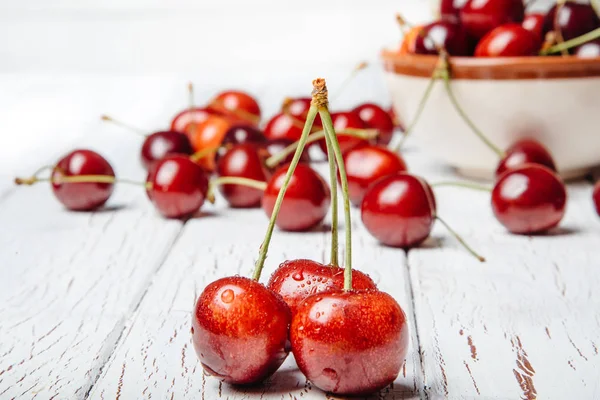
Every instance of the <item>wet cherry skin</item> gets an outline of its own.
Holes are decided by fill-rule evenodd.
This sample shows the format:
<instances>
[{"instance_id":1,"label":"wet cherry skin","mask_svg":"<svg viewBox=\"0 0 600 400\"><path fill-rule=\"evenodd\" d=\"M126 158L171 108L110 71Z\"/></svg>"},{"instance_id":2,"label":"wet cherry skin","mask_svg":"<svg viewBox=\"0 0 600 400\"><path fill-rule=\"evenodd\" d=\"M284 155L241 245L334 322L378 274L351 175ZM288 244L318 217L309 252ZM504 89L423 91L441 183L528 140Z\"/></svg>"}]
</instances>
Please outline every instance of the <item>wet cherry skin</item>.
<instances>
[{"instance_id":1,"label":"wet cherry skin","mask_svg":"<svg viewBox=\"0 0 600 400\"><path fill-rule=\"evenodd\" d=\"M508 23L521 23L524 18L524 5L522 0L468 0L460 12L460 17L462 25L470 36L476 39L479 39L498 26Z\"/></svg>"},{"instance_id":2,"label":"wet cherry skin","mask_svg":"<svg viewBox=\"0 0 600 400\"><path fill-rule=\"evenodd\" d=\"M300 139L302 133L304 121L296 120L291 116L283 113L280 113L271 118L265 127L264 133L267 138L271 140L283 138L290 140L294 142Z\"/></svg>"},{"instance_id":3,"label":"wet cherry skin","mask_svg":"<svg viewBox=\"0 0 600 400\"><path fill-rule=\"evenodd\" d=\"M499 163L496 172L496 178L502 175L505 171L519 167L527 163L539 164L545 166L555 172L557 171L554 161L548 149L538 141L526 138L516 142L507 149L504 156Z\"/></svg>"},{"instance_id":4,"label":"wet cherry skin","mask_svg":"<svg viewBox=\"0 0 600 400\"><path fill-rule=\"evenodd\" d=\"M172 120L170 130L180 132L185 132L189 137L197 125L207 120L210 115L222 115L216 111L201 107L193 107L180 111Z\"/></svg>"},{"instance_id":5,"label":"wet cherry skin","mask_svg":"<svg viewBox=\"0 0 600 400\"><path fill-rule=\"evenodd\" d=\"M531 13L526 15L521 24L522 27L532 32L535 36L539 43L542 43L544 39L544 28L545 14L541 13Z\"/></svg>"},{"instance_id":6,"label":"wet cherry skin","mask_svg":"<svg viewBox=\"0 0 600 400\"><path fill-rule=\"evenodd\" d=\"M454 23L460 23L460 11L465 4L467 0L441 0L440 5L440 10L441 20Z\"/></svg>"},{"instance_id":7,"label":"wet cherry skin","mask_svg":"<svg viewBox=\"0 0 600 400\"><path fill-rule=\"evenodd\" d=\"M204 169L188 157L180 155L172 155L159 160L149 172L147 180L152 186L146 190L149 198L160 213L167 218L187 218L193 216L200 208L204 202L208 188L208 179Z\"/></svg>"},{"instance_id":8,"label":"wet cherry skin","mask_svg":"<svg viewBox=\"0 0 600 400\"><path fill-rule=\"evenodd\" d=\"M401 156L384 146L374 145L357 146L344 154L344 163L346 170L348 181L349 196L353 205L360 206L364 196L369 186L382 177L406 171L407 167Z\"/></svg>"},{"instance_id":9,"label":"wet cherry skin","mask_svg":"<svg viewBox=\"0 0 600 400\"><path fill-rule=\"evenodd\" d=\"M492 208L496 218L508 231L518 234L532 234L544 232L558 225L564 215L567 198L565 186L559 177L547 167L535 164L526 164L518 168L505 172L496 183L492 192Z\"/></svg>"},{"instance_id":10,"label":"wet cherry skin","mask_svg":"<svg viewBox=\"0 0 600 400\"><path fill-rule=\"evenodd\" d=\"M304 299L313 294L334 290L342 290L344 286L344 269L339 267L334 267L306 259L297 259L283 262L279 267L271 276L267 285L268 288L281 296L288 305L294 315L298 307ZM353 270L352 275L352 285L354 290L377 289L376 285L369 276L357 270Z\"/></svg>"},{"instance_id":11,"label":"wet cherry skin","mask_svg":"<svg viewBox=\"0 0 600 400\"><path fill-rule=\"evenodd\" d=\"M353 113L357 114L362 121L365 127L371 129L375 129L379 132L376 141L379 144L388 145L392 139L394 128L394 122L388 112L376 104L370 103L363 103L352 110Z\"/></svg>"},{"instance_id":12,"label":"wet cherry skin","mask_svg":"<svg viewBox=\"0 0 600 400\"><path fill-rule=\"evenodd\" d=\"M583 44L579 46L574 49L574 55L581 58L591 58L600 57L600 38Z\"/></svg>"},{"instance_id":13,"label":"wet cherry skin","mask_svg":"<svg viewBox=\"0 0 600 400\"><path fill-rule=\"evenodd\" d=\"M195 127L191 132L190 140L194 151L198 152L208 149L216 149L221 146L223 140L231 127L231 121L223 117L213 115L209 117L203 122L195 126ZM211 173L215 168L216 153L206 155L196 162Z\"/></svg>"},{"instance_id":14,"label":"wet cherry skin","mask_svg":"<svg viewBox=\"0 0 600 400\"><path fill-rule=\"evenodd\" d=\"M219 93L210 103L209 109L221 113L230 118L233 122L255 125L260 121L261 113L260 107L257 101L250 95L242 91L230 90Z\"/></svg>"},{"instance_id":15,"label":"wet cherry skin","mask_svg":"<svg viewBox=\"0 0 600 400\"><path fill-rule=\"evenodd\" d=\"M226 177L241 177L266 182L270 175L264 164L264 160L261 156L259 147L251 143L233 145L219 160L217 164L217 172L219 176ZM263 193L261 190L242 185L234 184L221 184L218 189L231 207L241 208L256 207L260 205Z\"/></svg>"},{"instance_id":16,"label":"wet cherry skin","mask_svg":"<svg viewBox=\"0 0 600 400\"><path fill-rule=\"evenodd\" d=\"M219 379L231 384L244 385L258 383L272 375L284 361L289 352L288 332L291 321L291 313L285 302L277 295L258 282L244 277L226 277L213 282L206 287L197 300L192 320L192 339L195 350L205 371Z\"/></svg>"},{"instance_id":17,"label":"wet cherry skin","mask_svg":"<svg viewBox=\"0 0 600 400\"><path fill-rule=\"evenodd\" d=\"M302 302L293 317L290 333L293 354L301 371L313 384L324 391L342 395L364 395L375 392L389 385L396 379L405 360L409 339L409 332L405 314L396 301L388 294L377 290L354 290L350 291L334 291L312 295Z\"/></svg>"},{"instance_id":18,"label":"wet cherry skin","mask_svg":"<svg viewBox=\"0 0 600 400\"><path fill-rule=\"evenodd\" d=\"M294 143L292 140L284 138L280 138L278 139L273 139L264 144L263 147L265 149L269 156L277 154L288 146ZM309 162L310 160L307 150L305 149L301 155L300 162ZM293 160L294 153L290 153L280 164L281 165L289 163Z\"/></svg>"},{"instance_id":19,"label":"wet cherry skin","mask_svg":"<svg viewBox=\"0 0 600 400\"><path fill-rule=\"evenodd\" d=\"M279 228L285 231L305 231L321 223L327 214L330 203L330 191L329 187L322 177L307 164L299 163L295 169L286 192L276 223ZM276 199L283 184L289 165L285 165L276 170L269 181L263 195L262 207L269 218L272 213Z\"/></svg>"},{"instance_id":20,"label":"wet cherry skin","mask_svg":"<svg viewBox=\"0 0 600 400\"><path fill-rule=\"evenodd\" d=\"M600 181L597 181L595 185L593 191L593 200L596 211L599 216L600 216Z\"/></svg>"},{"instance_id":21,"label":"wet cherry skin","mask_svg":"<svg viewBox=\"0 0 600 400\"><path fill-rule=\"evenodd\" d=\"M141 149L141 158L143 166L147 169L150 169L153 164L167 155L176 154L190 155L194 153L190 142L186 134L175 131L161 131L150 134L145 140Z\"/></svg>"},{"instance_id":22,"label":"wet cherry skin","mask_svg":"<svg viewBox=\"0 0 600 400\"><path fill-rule=\"evenodd\" d=\"M416 176L401 172L382 178L369 187L363 199L361 206L361 216L363 223L370 234L382 243L388 246L404 248L411 248L421 243L429 236L435 221L436 208L432 190L424 180Z\"/></svg>"},{"instance_id":23,"label":"wet cherry skin","mask_svg":"<svg viewBox=\"0 0 600 400\"><path fill-rule=\"evenodd\" d=\"M437 21L424 26L421 32L415 39L413 53L418 54L423 54L438 55L439 49L444 48L450 55L459 56L466 56L471 54L471 48L470 41L465 30L459 24L443 21Z\"/></svg>"},{"instance_id":24,"label":"wet cherry skin","mask_svg":"<svg viewBox=\"0 0 600 400\"><path fill-rule=\"evenodd\" d=\"M59 160L53 169L52 174L52 189L55 196L67 209L75 211L88 211L93 210L105 204L113 192L114 184L110 183L59 183L60 178L73 176L90 175L115 176L113 169L106 159L99 154L93 151L84 149L79 149L71 152Z\"/></svg>"},{"instance_id":25,"label":"wet cherry skin","mask_svg":"<svg viewBox=\"0 0 600 400\"><path fill-rule=\"evenodd\" d=\"M591 31L600 25L599 19L591 4L585 4L568 1L561 6L555 5L547 12L544 24L544 36L547 32L555 30L555 21L562 35L564 41L569 40ZM557 19L556 16L557 8L559 9Z\"/></svg>"},{"instance_id":26,"label":"wet cherry skin","mask_svg":"<svg viewBox=\"0 0 600 400\"><path fill-rule=\"evenodd\" d=\"M365 125L357 113L349 112L339 112L330 114L335 132L346 129L365 129ZM359 145L365 144L369 143L366 140L345 135L339 135L337 136L341 151L343 153ZM324 139L318 142L323 153L327 153L326 141Z\"/></svg>"},{"instance_id":27,"label":"wet cherry skin","mask_svg":"<svg viewBox=\"0 0 600 400\"><path fill-rule=\"evenodd\" d=\"M475 57L507 57L530 56L536 55L539 50L541 43L537 38L534 33L515 23L505 24L495 28L484 36L479 42L475 50Z\"/></svg>"}]
</instances>

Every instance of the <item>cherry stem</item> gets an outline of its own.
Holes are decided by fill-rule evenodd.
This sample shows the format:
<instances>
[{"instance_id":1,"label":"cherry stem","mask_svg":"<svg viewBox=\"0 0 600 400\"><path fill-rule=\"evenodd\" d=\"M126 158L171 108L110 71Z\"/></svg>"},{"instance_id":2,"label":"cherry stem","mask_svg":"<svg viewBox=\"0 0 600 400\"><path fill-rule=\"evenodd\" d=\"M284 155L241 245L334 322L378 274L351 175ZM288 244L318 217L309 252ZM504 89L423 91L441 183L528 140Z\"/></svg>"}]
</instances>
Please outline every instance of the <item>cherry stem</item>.
<instances>
[{"instance_id":1,"label":"cherry stem","mask_svg":"<svg viewBox=\"0 0 600 400\"><path fill-rule=\"evenodd\" d=\"M251 187L259 190L263 191L267 188L267 183L263 181L256 180L242 177L230 176L222 176L211 181L207 193L206 198L210 203L214 203L215 199L214 194L214 188L219 185L233 184Z\"/></svg>"},{"instance_id":2,"label":"cherry stem","mask_svg":"<svg viewBox=\"0 0 600 400\"><path fill-rule=\"evenodd\" d=\"M467 182L465 182L441 181L443 182L438 182L431 185L433 187L449 187L447 186L456 187L460 187L465 188L482 191L489 192L493 191L490 187Z\"/></svg>"},{"instance_id":3,"label":"cherry stem","mask_svg":"<svg viewBox=\"0 0 600 400\"><path fill-rule=\"evenodd\" d=\"M148 137L148 136L147 132L137 127L130 125L118 120L116 120L111 117L107 115L101 115L101 120L113 123L113 124L125 129L133 132L139 135L144 137Z\"/></svg>"},{"instance_id":4,"label":"cherry stem","mask_svg":"<svg viewBox=\"0 0 600 400\"><path fill-rule=\"evenodd\" d=\"M265 163L268 168L273 168L284 160L298 148L299 140L287 146L279 152L268 158ZM349 136L368 140L376 138L380 132L374 129L358 129L348 128L343 130L338 131L337 134L343 136ZM306 145L326 138L326 134L324 130L313 132L308 138Z\"/></svg>"},{"instance_id":5,"label":"cherry stem","mask_svg":"<svg viewBox=\"0 0 600 400\"><path fill-rule=\"evenodd\" d=\"M546 55L555 53L575 47L596 39L600 37L600 27L585 34L561 43L555 45L551 47L540 52L541 55Z\"/></svg>"},{"instance_id":6,"label":"cherry stem","mask_svg":"<svg viewBox=\"0 0 600 400\"><path fill-rule=\"evenodd\" d=\"M146 189L150 189L152 186L152 182L141 182L124 179L118 179L111 175L87 175L65 176L60 175L47 178L41 178L34 176L27 178L15 178L14 182L18 185L32 185L39 182L49 182L58 184L75 183L109 183L107 184L122 183L136 185L143 185Z\"/></svg>"},{"instance_id":7,"label":"cherry stem","mask_svg":"<svg viewBox=\"0 0 600 400\"><path fill-rule=\"evenodd\" d=\"M397 153L401 151L404 144L409 135L412 131L416 125L425 107L427 101L430 95L436 81L437 73L437 68L436 70L431 78L427 87L418 105L417 111L412 121L405 130L402 138L393 150L393 151Z\"/></svg>"},{"instance_id":8,"label":"cherry stem","mask_svg":"<svg viewBox=\"0 0 600 400\"><path fill-rule=\"evenodd\" d=\"M592 7L595 11L598 17L600 18L600 0L591 0L591 5Z\"/></svg>"},{"instance_id":9,"label":"cherry stem","mask_svg":"<svg viewBox=\"0 0 600 400\"><path fill-rule=\"evenodd\" d=\"M194 107L194 87L192 82L189 82L188 85L188 106L190 111L192 111Z\"/></svg>"},{"instance_id":10,"label":"cherry stem","mask_svg":"<svg viewBox=\"0 0 600 400\"><path fill-rule=\"evenodd\" d=\"M363 61L358 64L355 67L342 83L338 88L332 97L333 100L336 100L341 94L348 85L351 81L352 82L357 75L368 66L368 62Z\"/></svg>"},{"instance_id":11,"label":"cherry stem","mask_svg":"<svg viewBox=\"0 0 600 400\"><path fill-rule=\"evenodd\" d=\"M315 94L313 94L313 101L307 115L307 117L297 149L289 166L282 186L279 192L275 203L263 242L260 248L259 255L255 265L255 269L253 275L253 280L259 281L261 274L267 255L269 246L277 217L292 176L299 162L318 111L314 98ZM315 93L316 88L312 90Z\"/></svg>"},{"instance_id":12,"label":"cherry stem","mask_svg":"<svg viewBox=\"0 0 600 400\"><path fill-rule=\"evenodd\" d=\"M480 255L469 246L463 238L446 223L443 219L436 215L436 219L445 226L445 227L459 242L468 252L481 262L486 262L485 258Z\"/></svg>"},{"instance_id":13,"label":"cherry stem","mask_svg":"<svg viewBox=\"0 0 600 400\"><path fill-rule=\"evenodd\" d=\"M329 165L330 175L331 197L332 222L331 231L331 250L330 265L337 268L339 264L338 255L338 244L339 240L338 227L338 195L337 190L338 186L337 181L337 172L336 161L333 144L330 135L325 134L327 150L327 156ZM315 137L315 134L310 135Z\"/></svg>"},{"instance_id":14,"label":"cherry stem","mask_svg":"<svg viewBox=\"0 0 600 400\"><path fill-rule=\"evenodd\" d=\"M216 152L225 146L217 146L215 147L210 147L200 150L196 152L190 156L190 159L195 162L198 161L203 158Z\"/></svg>"},{"instance_id":15,"label":"cherry stem","mask_svg":"<svg viewBox=\"0 0 600 400\"><path fill-rule=\"evenodd\" d=\"M352 291L352 234L351 236L352 227L348 183L344 162L341 150L329 111L328 112L327 90L324 79L320 79L318 83L319 94L317 100L318 100L319 114L327 135L330 138L340 175L344 205L346 247L345 252L344 291Z\"/></svg>"}]
</instances>

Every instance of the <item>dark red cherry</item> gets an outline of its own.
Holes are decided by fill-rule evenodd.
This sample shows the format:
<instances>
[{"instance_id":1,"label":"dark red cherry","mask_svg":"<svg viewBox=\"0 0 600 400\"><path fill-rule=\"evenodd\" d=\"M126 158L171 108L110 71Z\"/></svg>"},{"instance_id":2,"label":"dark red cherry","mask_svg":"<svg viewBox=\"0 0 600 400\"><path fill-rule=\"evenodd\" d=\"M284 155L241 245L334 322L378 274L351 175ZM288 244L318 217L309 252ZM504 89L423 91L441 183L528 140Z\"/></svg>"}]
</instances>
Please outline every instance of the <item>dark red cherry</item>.
<instances>
[{"instance_id":1,"label":"dark red cherry","mask_svg":"<svg viewBox=\"0 0 600 400\"><path fill-rule=\"evenodd\" d=\"M115 176L113 169L106 159L99 154L93 151L84 149L79 149L71 152L59 160L52 172L52 189L55 196L67 209L77 211L88 211L93 210L105 204L113 192L114 187L114 183L94 183L90 182L66 183L58 183L61 177L69 177L87 175Z\"/></svg>"},{"instance_id":2,"label":"dark red cherry","mask_svg":"<svg viewBox=\"0 0 600 400\"><path fill-rule=\"evenodd\" d=\"M294 315L298 307L304 299L313 294L334 290L342 290L344 287L344 268L321 264L315 261L304 259L286 261L280 265L278 269L271 275L267 287L274 292L280 295L290 308ZM357 270L353 270L352 275L352 286L354 290L373 289L377 289L376 285L369 276Z\"/></svg>"},{"instance_id":3,"label":"dark red cherry","mask_svg":"<svg viewBox=\"0 0 600 400\"><path fill-rule=\"evenodd\" d=\"M217 159L226 153L231 146L238 144L251 143L263 146L268 141L261 130L249 125L234 125L226 132L221 144L222 146L217 153Z\"/></svg>"},{"instance_id":4,"label":"dark red cherry","mask_svg":"<svg viewBox=\"0 0 600 400\"><path fill-rule=\"evenodd\" d=\"M250 95L242 91L230 90L219 93L209 104L209 109L214 110L225 115L235 122L250 124L256 126L260 121L261 111L257 101Z\"/></svg>"},{"instance_id":5,"label":"dark red cherry","mask_svg":"<svg viewBox=\"0 0 600 400\"><path fill-rule=\"evenodd\" d=\"M302 134L304 122L296 119L286 114L280 113L272 118L267 124L264 131L265 136L270 140L278 139L282 138L290 140L293 142L299 140Z\"/></svg>"},{"instance_id":6,"label":"dark red cherry","mask_svg":"<svg viewBox=\"0 0 600 400\"><path fill-rule=\"evenodd\" d=\"M217 165L217 172L220 177L241 177L266 182L269 176L269 172L264 165L264 160L259 153L260 149L252 143L236 144L220 158ZM219 190L231 207L256 207L260 205L263 193L261 190L238 184L223 184L219 186Z\"/></svg>"},{"instance_id":7,"label":"dark red cherry","mask_svg":"<svg viewBox=\"0 0 600 400\"><path fill-rule=\"evenodd\" d=\"M160 131L152 134L147 137L144 142L141 149L141 159L143 164L146 169L150 169L154 163L168 155L177 154L189 155L193 154L193 150L187 135L183 133L174 131Z\"/></svg>"},{"instance_id":8,"label":"dark red cherry","mask_svg":"<svg viewBox=\"0 0 600 400\"><path fill-rule=\"evenodd\" d=\"M544 23L544 35L548 32L558 29L562 36L563 40L569 40L591 31L600 25L598 17L592 6L588 4L577 3L572 1L568 1L561 5L554 5L547 13ZM557 9L559 10L557 15Z\"/></svg>"},{"instance_id":9,"label":"dark red cherry","mask_svg":"<svg viewBox=\"0 0 600 400\"><path fill-rule=\"evenodd\" d=\"M524 18L524 7L523 0L468 0L460 12L460 17L462 25L470 36L476 39L480 39L498 26L509 23L521 23Z\"/></svg>"},{"instance_id":10,"label":"dark red cherry","mask_svg":"<svg viewBox=\"0 0 600 400\"><path fill-rule=\"evenodd\" d=\"M441 0L440 5L440 14L443 21L455 23L460 23L460 11L465 4L467 0Z\"/></svg>"},{"instance_id":11,"label":"dark red cherry","mask_svg":"<svg viewBox=\"0 0 600 400\"><path fill-rule=\"evenodd\" d=\"M539 50L541 43L536 37L535 34L518 24L511 23L499 26L486 34L479 42L475 50L475 57L507 57L530 56L536 55Z\"/></svg>"},{"instance_id":12,"label":"dark red cherry","mask_svg":"<svg viewBox=\"0 0 600 400\"><path fill-rule=\"evenodd\" d=\"M267 152L271 156L276 154L283 150L287 147L295 142L289 139L283 138L273 139L268 141L263 147ZM300 162L309 162L310 160L307 150L305 149L301 155ZM290 153L280 164L281 165L289 163L293 160L294 153Z\"/></svg>"},{"instance_id":13,"label":"dark red cherry","mask_svg":"<svg viewBox=\"0 0 600 400\"><path fill-rule=\"evenodd\" d=\"M379 144L388 145L392 139L394 128L394 122L387 111L375 104L371 103L364 103L352 110L352 112L357 114L362 121L365 127L371 129L375 129L379 132L376 141Z\"/></svg>"},{"instance_id":14,"label":"dark red cherry","mask_svg":"<svg viewBox=\"0 0 600 400\"><path fill-rule=\"evenodd\" d=\"M497 178L506 171L517 168L525 164L530 163L542 165L547 167L556 173L557 170L553 159L547 148L538 141L531 139L521 139L513 144L506 150L505 155L501 160L496 171L496 176Z\"/></svg>"},{"instance_id":15,"label":"dark red cherry","mask_svg":"<svg viewBox=\"0 0 600 400\"><path fill-rule=\"evenodd\" d=\"M398 173L380 179L367 190L361 205L361 218L367 230L378 240L385 245L403 248L409 248L418 245L430 235L435 219L435 204L432 191L428 184L419 177L405 173Z\"/></svg>"},{"instance_id":16,"label":"dark red cherry","mask_svg":"<svg viewBox=\"0 0 600 400\"><path fill-rule=\"evenodd\" d=\"M299 163L295 169L286 192L276 223L279 228L286 231L305 231L321 223L327 214L330 203L330 188L319 174L306 164ZM270 179L264 192L262 203L263 210L270 217L280 190L283 185L289 165L285 165L277 170Z\"/></svg>"},{"instance_id":17,"label":"dark red cherry","mask_svg":"<svg viewBox=\"0 0 600 400\"><path fill-rule=\"evenodd\" d=\"M526 164L518 168L510 170L501 176L495 185L492 194L492 208L497 220L511 232L518 234L531 234L543 232L557 226L564 216L567 197L565 186L557 174L544 166L533 164Z\"/></svg>"},{"instance_id":18,"label":"dark red cherry","mask_svg":"<svg viewBox=\"0 0 600 400\"><path fill-rule=\"evenodd\" d=\"M310 98L290 98L292 99L287 99L284 103L283 107L287 113L295 117L300 119L301 121L305 121L310 107L312 99Z\"/></svg>"},{"instance_id":19,"label":"dark red cherry","mask_svg":"<svg viewBox=\"0 0 600 400\"><path fill-rule=\"evenodd\" d=\"M574 55L581 58L595 58L600 57L600 38L595 40L585 43L579 46L574 49Z\"/></svg>"},{"instance_id":20,"label":"dark red cherry","mask_svg":"<svg viewBox=\"0 0 600 400\"><path fill-rule=\"evenodd\" d=\"M375 290L358 290L330 292L312 295L301 304L293 318L290 333L293 353L299 368L309 381L324 391L339 395L364 395L375 392L391 384L397 377L406 357L409 339L409 332L405 313L394 299L386 293Z\"/></svg>"},{"instance_id":21,"label":"dark red cherry","mask_svg":"<svg viewBox=\"0 0 600 400\"><path fill-rule=\"evenodd\" d=\"M204 202L208 188L208 180L205 170L189 158L181 155L175 155L166 157L158 161L150 171L146 181L152 185L147 190L148 196L159 212L167 218L188 218L197 212Z\"/></svg>"},{"instance_id":22,"label":"dark red cherry","mask_svg":"<svg viewBox=\"0 0 600 400\"><path fill-rule=\"evenodd\" d=\"M424 26L421 32L416 38L414 42L414 49L411 49L413 53L420 54L426 54L437 55L442 48L446 50L450 55L459 56L466 56L471 54L471 48L470 41L464 29L459 24L443 21L437 21Z\"/></svg>"},{"instance_id":23,"label":"dark red cherry","mask_svg":"<svg viewBox=\"0 0 600 400\"><path fill-rule=\"evenodd\" d=\"M349 196L352 204L359 207L369 186L382 177L406 171L407 167L401 156L385 147L376 145L366 145L357 147L348 151L344 156L344 160L348 181Z\"/></svg>"},{"instance_id":24,"label":"dark red cherry","mask_svg":"<svg viewBox=\"0 0 600 400\"><path fill-rule=\"evenodd\" d=\"M289 352L288 332L292 314L285 302L277 295L258 282L244 277L226 277L209 284L198 298L192 320L192 339L195 350L206 373L228 383L241 385L258 383L272 375L284 361Z\"/></svg>"},{"instance_id":25,"label":"dark red cherry","mask_svg":"<svg viewBox=\"0 0 600 400\"><path fill-rule=\"evenodd\" d=\"M545 18L545 14L541 13L531 13L526 15L521 25L524 28L532 32L540 44L544 41L544 33L543 29Z\"/></svg>"},{"instance_id":26,"label":"dark red cherry","mask_svg":"<svg viewBox=\"0 0 600 400\"><path fill-rule=\"evenodd\" d=\"M194 107L182 111L175 116L172 121L170 130L178 132L186 133L188 136L192 134L196 126L204 122L212 115L221 115L217 111L206 108Z\"/></svg>"},{"instance_id":27,"label":"dark red cherry","mask_svg":"<svg viewBox=\"0 0 600 400\"><path fill-rule=\"evenodd\" d=\"M600 216L600 181L597 181L594 187L593 194L593 199L595 208L598 215Z\"/></svg>"},{"instance_id":28,"label":"dark red cherry","mask_svg":"<svg viewBox=\"0 0 600 400\"><path fill-rule=\"evenodd\" d=\"M365 129L365 125L357 113L350 112L339 112L331 114L334 129L336 132L345 129ZM359 145L365 144L369 143L366 140L354 137L342 135L338 135L338 140L342 153L343 153ZM326 140L322 140L318 142L321 149L325 154L327 151Z\"/></svg>"}]
</instances>

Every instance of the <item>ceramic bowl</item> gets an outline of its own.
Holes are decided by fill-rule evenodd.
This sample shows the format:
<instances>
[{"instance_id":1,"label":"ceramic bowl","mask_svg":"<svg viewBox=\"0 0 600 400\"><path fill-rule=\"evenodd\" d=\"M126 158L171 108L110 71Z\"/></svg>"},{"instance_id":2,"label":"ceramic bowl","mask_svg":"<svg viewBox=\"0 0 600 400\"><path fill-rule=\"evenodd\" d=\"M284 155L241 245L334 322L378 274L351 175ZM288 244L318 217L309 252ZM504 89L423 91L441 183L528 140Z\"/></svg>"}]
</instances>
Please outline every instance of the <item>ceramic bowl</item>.
<instances>
[{"instance_id":1,"label":"ceramic bowl","mask_svg":"<svg viewBox=\"0 0 600 400\"><path fill-rule=\"evenodd\" d=\"M527 137L534 138L545 144L553 155L560 173L565 179L581 176L600 163L600 58L579 58L569 57L478 58L470 57L450 57L451 87L460 105L475 124L498 148L505 149L517 139ZM465 176L480 178L492 178L499 158L470 129L451 103L442 81L436 81L420 119L411 133L411 141L425 151L454 167ZM394 108L400 119L406 125L410 123L437 64L439 57L428 55L407 55L385 50L382 54L386 78L391 91Z\"/></svg>"}]
</instances>

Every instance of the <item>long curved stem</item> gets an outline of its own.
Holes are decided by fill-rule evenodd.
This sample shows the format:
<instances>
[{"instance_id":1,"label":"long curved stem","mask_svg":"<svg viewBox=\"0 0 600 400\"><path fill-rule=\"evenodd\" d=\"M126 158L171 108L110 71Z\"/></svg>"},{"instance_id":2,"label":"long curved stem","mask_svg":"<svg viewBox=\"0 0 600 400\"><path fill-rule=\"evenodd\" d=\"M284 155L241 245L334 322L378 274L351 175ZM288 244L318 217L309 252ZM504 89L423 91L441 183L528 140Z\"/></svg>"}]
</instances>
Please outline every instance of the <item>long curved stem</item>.
<instances>
[{"instance_id":1,"label":"long curved stem","mask_svg":"<svg viewBox=\"0 0 600 400\"><path fill-rule=\"evenodd\" d=\"M561 43L560 43L540 52L541 55L546 55L555 53L575 47L588 42L595 39L600 38L600 27L585 34Z\"/></svg>"},{"instance_id":2,"label":"long curved stem","mask_svg":"<svg viewBox=\"0 0 600 400\"><path fill-rule=\"evenodd\" d=\"M474 183L466 182L441 181L433 184L432 183L431 187L461 187L476 190L487 192L491 192L492 188L488 186L480 185Z\"/></svg>"},{"instance_id":3,"label":"long curved stem","mask_svg":"<svg viewBox=\"0 0 600 400\"><path fill-rule=\"evenodd\" d=\"M117 120L107 115L101 115L101 120L113 123L115 125L130 131L139 135L143 137L147 137L148 136L147 132L143 130L140 128L130 125L119 120Z\"/></svg>"},{"instance_id":4,"label":"long curved stem","mask_svg":"<svg viewBox=\"0 0 600 400\"><path fill-rule=\"evenodd\" d=\"M18 185L32 185L39 182L48 182L60 184L73 183L107 183L112 184L117 183L121 183L137 185L143 185L147 188L151 187L151 182L141 182L124 179L118 179L111 175L77 175L75 176L61 176L46 178L41 178L34 176L27 178L15 178L14 182Z\"/></svg>"},{"instance_id":5,"label":"long curved stem","mask_svg":"<svg viewBox=\"0 0 600 400\"><path fill-rule=\"evenodd\" d=\"M436 219L445 226L445 227L461 244L466 250L481 262L486 262L485 258L480 255L468 245L464 239L446 223L443 219L436 215Z\"/></svg>"},{"instance_id":6,"label":"long curved stem","mask_svg":"<svg viewBox=\"0 0 600 400\"><path fill-rule=\"evenodd\" d=\"M357 76L359 72L363 70L368 66L367 62L363 61L356 65L356 66L352 71L345 79L335 92L333 96L330 97L334 100L336 100L337 99L352 80Z\"/></svg>"},{"instance_id":7,"label":"long curved stem","mask_svg":"<svg viewBox=\"0 0 600 400\"><path fill-rule=\"evenodd\" d=\"M287 171L286 176L275 203L263 242L260 248L259 255L255 265L255 269L253 275L253 279L258 281L260 278L262 270L263 269L276 220L289 183L299 161L312 127L313 123L318 111L315 105L311 105L299 143L290 165Z\"/></svg>"},{"instance_id":8,"label":"long curved stem","mask_svg":"<svg viewBox=\"0 0 600 400\"><path fill-rule=\"evenodd\" d=\"M436 80L436 74L434 71L434 74L431 78L427 87L418 105L416 113L411 122L405 130L402 138L398 144L393 150L396 153L400 152L406 140L418 122L433 88Z\"/></svg>"},{"instance_id":9,"label":"long curved stem","mask_svg":"<svg viewBox=\"0 0 600 400\"><path fill-rule=\"evenodd\" d=\"M190 156L190 159L195 162L198 161L203 158L216 152L224 146L217 146L215 147L211 147L200 150L196 152Z\"/></svg>"},{"instance_id":10,"label":"long curved stem","mask_svg":"<svg viewBox=\"0 0 600 400\"><path fill-rule=\"evenodd\" d=\"M267 182L246 178L242 177L230 176L222 176L211 181L207 193L206 198L210 203L214 203L215 200L214 195L214 188L219 185L232 184L246 186L257 189L263 191L267 188Z\"/></svg>"},{"instance_id":11,"label":"long curved stem","mask_svg":"<svg viewBox=\"0 0 600 400\"><path fill-rule=\"evenodd\" d=\"M331 252L330 263L333 267L337 267L339 265L338 256L338 209L337 178L337 174L336 159L332 141L330 135L325 134L327 149L327 156L329 165L330 175L332 220L331 233Z\"/></svg>"}]
</instances>

